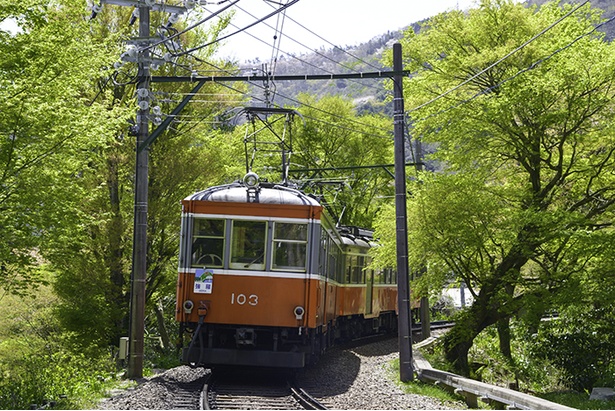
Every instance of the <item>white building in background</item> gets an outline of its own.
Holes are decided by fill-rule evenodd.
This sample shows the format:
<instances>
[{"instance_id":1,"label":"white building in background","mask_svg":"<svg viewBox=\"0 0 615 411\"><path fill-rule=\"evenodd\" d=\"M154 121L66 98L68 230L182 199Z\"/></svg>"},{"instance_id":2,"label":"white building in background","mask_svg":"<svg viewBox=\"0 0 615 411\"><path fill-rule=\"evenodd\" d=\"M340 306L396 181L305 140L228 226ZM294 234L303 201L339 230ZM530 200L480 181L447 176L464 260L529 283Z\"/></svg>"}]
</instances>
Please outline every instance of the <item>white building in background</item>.
<instances>
[{"instance_id":1,"label":"white building in background","mask_svg":"<svg viewBox=\"0 0 615 411\"><path fill-rule=\"evenodd\" d=\"M472 305L474 299L471 293L467 289L463 283L461 287L450 288L443 290L443 296L450 298L453 302L454 307L458 309L464 307Z\"/></svg>"}]
</instances>

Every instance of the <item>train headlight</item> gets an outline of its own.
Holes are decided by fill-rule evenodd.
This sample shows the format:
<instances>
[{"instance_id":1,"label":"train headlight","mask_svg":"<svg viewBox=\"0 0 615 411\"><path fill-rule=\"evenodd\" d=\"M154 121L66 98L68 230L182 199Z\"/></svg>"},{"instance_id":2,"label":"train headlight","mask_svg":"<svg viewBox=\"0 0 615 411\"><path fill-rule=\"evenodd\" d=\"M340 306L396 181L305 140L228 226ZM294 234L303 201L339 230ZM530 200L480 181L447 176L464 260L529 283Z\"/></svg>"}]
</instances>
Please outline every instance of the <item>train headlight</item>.
<instances>
[{"instance_id":1,"label":"train headlight","mask_svg":"<svg viewBox=\"0 0 615 411\"><path fill-rule=\"evenodd\" d=\"M190 314L192 311L194 307L194 303L190 300L186 300L183 304L184 311L186 314Z\"/></svg>"},{"instance_id":2,"label":"train headlight","mask_svg":"<svg viewBox=\"0 0 615 411\"><path fill-rule=\"evenodd\" d=\"M298 306L294 308L294 313L297 320L302 320L305 313L304 307Z\"/></svg>"},{"instance_id":3,"label":"train headlight","mask_svg":"<svg viewBox=\"0 0 615 411\"><path fill-rule=\"evenodd\" d=\"M249 188L253 188L257 186L259 183L259 178L257 174L253 172L249 172L244 176L243 181L245 185Z\"/></svg>"}]
</instances>

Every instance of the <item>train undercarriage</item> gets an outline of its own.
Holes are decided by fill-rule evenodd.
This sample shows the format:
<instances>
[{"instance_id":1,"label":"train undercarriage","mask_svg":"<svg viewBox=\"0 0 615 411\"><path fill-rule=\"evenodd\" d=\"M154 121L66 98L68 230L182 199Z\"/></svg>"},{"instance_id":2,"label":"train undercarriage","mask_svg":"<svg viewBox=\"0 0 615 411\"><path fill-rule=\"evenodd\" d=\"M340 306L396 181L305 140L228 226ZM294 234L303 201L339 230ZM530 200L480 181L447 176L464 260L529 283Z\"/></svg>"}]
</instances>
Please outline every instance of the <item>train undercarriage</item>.
<instances>
[{"instance_id":1,"label":"train undercarriage","mask_svg":"<svg viewBox=\"0 0 615 411\"><path fill-rule=\"evenodd\" d=\"M190 338L190 344L182 349L182 363L198 366L214 367L221 365L233 365L284 368L301 368L316 361L331 346L368 336L395 332L397 328L397 318L395 312L384 312L379 316L368 318L358 315L340 317L324 326L315 328L295 327L266 327L216 324L182 324L181 335Z\"/></svg>"}]
</instances>

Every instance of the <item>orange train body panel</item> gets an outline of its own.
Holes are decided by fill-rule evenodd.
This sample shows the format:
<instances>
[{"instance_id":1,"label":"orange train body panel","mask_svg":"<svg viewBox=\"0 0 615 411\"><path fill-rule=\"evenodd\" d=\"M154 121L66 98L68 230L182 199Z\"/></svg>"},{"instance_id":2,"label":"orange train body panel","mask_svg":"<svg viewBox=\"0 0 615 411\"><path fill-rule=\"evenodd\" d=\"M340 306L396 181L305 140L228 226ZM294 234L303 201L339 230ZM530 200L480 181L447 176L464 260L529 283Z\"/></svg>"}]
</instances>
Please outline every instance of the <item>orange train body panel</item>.
<instances>
[{"instance_id":1,"label":"orange train body panel","mask_svg":"<svg viewBox=\"0 0 615 411\"><path fill-rule=\"evenodd\" d=\"M211 294L194 293L194 273L179 273L177 293L195 302L195 308L190 314L186 314L178 306L176 312L176 319L181 322L198 322L198 308L204 305L208 308L205 318L206 323L287 327L303 327L314 328L322 324L324 301L318 303L319 289L323 288L321 281L291 278L276 278L251 275L240 275L216 274L214 270ZM293 310L298 306L304 306L306 310L303 320L296 320Z\"/></svg>"},{"instance_id":2,"label":"orange train body panel","mask_svg":"<svg viewBox=\"0 0 615 411\"><path fill-rule=\"evenodd\" d=\"M309 358L316 357L337 338L349 338L370 327L391 331L396 327L397 289L387 278L387 284L343 284L352 258L352 274L359 273L366 269L369 249L372 245L369 230L336 226L317 199L298 190L271 184L256 188L237 182L229 185L213 187L192 195L182 201L182 227L175 317L180 324L180 333L191 335L191 343L182 350L182 362L199 365L215 364L262 365L278 367L302 367ZM362 326L363 319L369 319L369 327ZM201 279L195 286L196 276Z\"/></svg>"}]
</instances>

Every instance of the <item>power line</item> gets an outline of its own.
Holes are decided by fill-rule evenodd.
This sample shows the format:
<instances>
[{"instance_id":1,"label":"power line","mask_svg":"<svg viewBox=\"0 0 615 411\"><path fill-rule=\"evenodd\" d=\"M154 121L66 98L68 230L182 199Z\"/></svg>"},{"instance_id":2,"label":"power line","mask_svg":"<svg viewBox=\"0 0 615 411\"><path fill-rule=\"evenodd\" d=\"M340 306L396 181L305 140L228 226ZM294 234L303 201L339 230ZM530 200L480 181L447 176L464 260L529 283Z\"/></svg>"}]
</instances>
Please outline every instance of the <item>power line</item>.
<instances>
[{"instance_id":1,"label":"power line","mask_svg":"<svg viewBox=\"0 0 615 411\"><path fill-rule=\"evenodd\" d=\"M489 66L453 88L416 107L407 111L409 113L416 111L429 105L443 97L455 91L501 63L517 52L521 50L555 26L575 12L590 1L586 0L584 2L563 16L534 36Z\"/></svg>"},{"instance_id":2,"label":"power line","mask_svg":"<svg viewBox=\"0 0 615 411\"><path fill-rule=\"evenodd\" d=\"M235 0L235 1L206 17L202 19L191 25L185 29L171 36L160 41L154 43L144 48L143 51L148 50L154 47L167 42L195 28L204 23L217 16L224 11L228 9L239 2L241 0ZM169 28L170 24L168 24L165 28ZM219 4L223 2L219 2Z\"/></svg>"},{"instance_id":3,"label":"power line","mask_svg":"<svg viewBox=\"0 0 615 411\"><path fill-rule=\"evenodd\" d=\"M379 71L381 68L370 63L358 57L338 46L329 41L308 28L301 24L289 16L287 18L294 23L305 30L333 47L338 49L355 59ZM312 51L316 51L300 43L297 43L307 48Z\"/></svg>"},{"instance_id":4,"label":"power line","mask_svg":"<svg viewBox=\"0 0 615 411\"><path fill-rule=\"evenodd\" d=\"M456 104L415 121L423 121L454 109L463 105L485 94L518 77L522 74L535 68L539 65L555 56L557 54L571 47L581 39L590 35L603 26L615 20L615 15L607 20L599 24L589 31L579 36L566 45L554 51L547 56L535 61L527 67L520 70L512 76L505 79L496 84L485 89L475 94L469 98L461 101Z\"/></svg>"},{"instance_id":5,"label":"power line","mask_svg":"<svg viewBox=\"0 0 615 411\"><path fill-rule=\"evenodd\" d=\"M291 6L297 3L300 0L291 0L290 2L282 6L278 9L262 18L234 32L224 36L220 37L215 40L193 48L180 53L174 54L175 58L201 49L231 37L252 27L260 23L281 12Z\"/></svg>"},{"instance_id":6,"label":"power line","mask_svg":"<svg viewBox=\"0 0 615 411\"><path fill-rule=\"evenodd\" d=\"M325 55L316 50L312 49L308 46L289 36L285 36L290 40L298 44L316 54L332 62L333 63L351 71L353 70L353 68L345 65ZM327 73L333 73L292 54L286 51L281 50L284 54L300 62L318 70L323 71ZM244 33L248 35L256 40L268 45L267 41L264 40L248 32ZM242 8L238 6L236 8L242 11L247 14L251 17L256 18L256 17L247 11ZM362 85L375 89L380 89L375 86L368 84L366 85L362 83ZM263 23L268 27L275 30L273 27L266 23ZM238 28L239 27L230 22L231 26ZM377 70L381 70L381 68L376 66L371 66L376 68Z\"/></svg>"}]
</instances>

